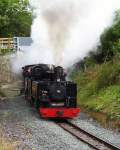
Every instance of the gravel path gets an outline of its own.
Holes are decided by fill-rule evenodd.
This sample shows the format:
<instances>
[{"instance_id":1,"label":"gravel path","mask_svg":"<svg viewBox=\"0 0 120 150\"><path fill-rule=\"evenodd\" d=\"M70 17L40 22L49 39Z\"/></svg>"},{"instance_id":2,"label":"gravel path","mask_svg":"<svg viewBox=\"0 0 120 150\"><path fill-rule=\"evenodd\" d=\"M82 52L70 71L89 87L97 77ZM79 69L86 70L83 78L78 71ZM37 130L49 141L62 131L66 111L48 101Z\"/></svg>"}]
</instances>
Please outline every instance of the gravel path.
<instances>
[{"instance_id":1,"label":"gravel path","mask_svg":"<svg viewBox=\"0 0 120 150\"><path fill-rule=\"evenodd\" d=\"M93 120L93 119L89 117L85 114L84 113L80 113L80 116L77 118L71 121L74 123L84 129L94 134L95 135L96 135L101 138L106 140L107 141L111 142L112 143L119 146L120 148L120 133L116 133L113 131L109 129L106 129L100 126L100 124L99 124Z\"/></svg>"},{"instance_id":2,"label":"gravel path","mask_svg":"<svg viewBox=\"0 0 120 150\"><path fill-rule=\"evenodd\" d=\"M53 122L49 120L42 120L35 109L30 107L28 103L25 101L23 97L16 97L16 98L0 102L0 123L2 131L2 133L7 141L11 143L16 147L13 149L18 150L90 150L91 148L79 141L68 133L66 132L58 126Z\"/></svg>"}]
</instances>

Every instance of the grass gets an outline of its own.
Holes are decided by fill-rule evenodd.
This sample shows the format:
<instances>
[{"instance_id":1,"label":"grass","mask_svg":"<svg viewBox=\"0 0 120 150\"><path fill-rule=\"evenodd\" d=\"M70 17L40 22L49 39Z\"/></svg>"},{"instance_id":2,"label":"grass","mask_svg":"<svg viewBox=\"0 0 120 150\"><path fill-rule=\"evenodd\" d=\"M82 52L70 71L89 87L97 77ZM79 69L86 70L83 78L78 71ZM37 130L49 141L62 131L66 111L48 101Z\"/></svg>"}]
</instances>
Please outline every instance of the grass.
<instances>
[{"instance_id":1,"label":"grass","mask_svg":"<svg viewBox=\"0 0 120 150\"><path fill-rule=\"evenodd\" d=\"M81 104L89 109L89 110L97 112L99 111L104 113L108 115L107 116L111 119L120 119L120 86L114 85L116 86L111 86L101 90L96 94L92 95L88 98L87 97L86 101L81 101L79 98L79 104Z\"/></svg>"},{"instance_id":2,"label":"grass","mask_svg":"<svg viewBox=\"0 0 120 150\"><path fill-rule=\"evenodd\" d=\"M118 58L114 58L113 60L104 64L99 65L95 65L94 67L87 68L87 70L83 72L84 71L74 71L72 75L71 74L72 78L73 79L77 82L78 88L78 104L91 111L97 112L101 112L106 114L110 119L120 119L120 59Z\"/></svg>"},{"instance_id":3,"label":"grass","mask_svg":"<svg viewBox=\"0 0 120 150\"><path fill-rule=\"evenodd\" d=\"M7 142L3 139L0 139L0 150L14 150L14 148L13 144Z\"/></svg>"},{"instance_id":4,"label":"grass","mask_svg":"<svg viewBox=\"0 0 120 150\"><path fill-rule=\"evenodd\" d=\"M13 49L0 49L0 55L3 55L13 52Z\"/></svg>"}]
</instances>

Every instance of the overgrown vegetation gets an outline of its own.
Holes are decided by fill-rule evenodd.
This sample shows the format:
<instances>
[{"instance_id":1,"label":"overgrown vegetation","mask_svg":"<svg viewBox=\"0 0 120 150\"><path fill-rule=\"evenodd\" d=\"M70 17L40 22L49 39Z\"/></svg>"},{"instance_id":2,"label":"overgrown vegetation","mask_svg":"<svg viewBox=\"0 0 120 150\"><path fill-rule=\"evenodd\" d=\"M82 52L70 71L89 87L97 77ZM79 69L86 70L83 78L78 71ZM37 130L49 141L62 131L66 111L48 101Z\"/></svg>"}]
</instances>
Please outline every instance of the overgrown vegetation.
<instances>
[{"instance_id":1,"label":"overgrown vegetation","mask_svg":"<svg viewBox=\"0 0 120 150\"><path fill-rule=\"evenodd\" d=\"M32 22L32 15L28 7L28 0L0 0L0 35L1 37L5 37L22 36L29 36L30 34L30 30Z\"/></svg>"},{"instance_id":2,"label":"overgrown vegetation","mask_svg":"<svg viewBox=\"0 0 120 150\"><path fill-rule=\"evenodd\" d=\"M0 55L3 55L7 54L14 51L12 50L14 49L0 49Z\"/></svg>"},{"instance_id":3,"label":"overgrown vegetation","mask_svg":"<svg viewBox=\"0 0 120 150\"><path fill-rule=\"evenodd\" d=\"M104 113L108 115L109 118L114 119L120 119L120 11L118 11L116 15L115 21L112 27L108 29L102 34L100 42L101 43L98 47L96 52L91 52L90 55L83 60L76 64L76 68L73 72L71 76L77 83L78 85L78 104L92 111L99 111Z\"/></svg>"}]
</instances>

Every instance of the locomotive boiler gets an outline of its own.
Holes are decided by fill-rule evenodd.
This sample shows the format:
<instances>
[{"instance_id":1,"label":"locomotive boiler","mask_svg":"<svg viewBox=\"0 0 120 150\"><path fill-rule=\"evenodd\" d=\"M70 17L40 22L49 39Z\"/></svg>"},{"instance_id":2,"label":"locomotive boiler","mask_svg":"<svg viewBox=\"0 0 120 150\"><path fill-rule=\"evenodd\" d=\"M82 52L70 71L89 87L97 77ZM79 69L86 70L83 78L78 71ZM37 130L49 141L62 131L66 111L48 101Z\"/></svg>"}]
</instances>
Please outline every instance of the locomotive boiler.
<instances>
[{"instance_id":1,"label":"locomotive boiler","mask_svg":"<svg viewBox=\"0 0 120 150\"><path fill-rule=\"evenodd\" d=\"M80 110L77 106L77 87L76 83L69 81L66 80L66 74L64 70L61 66L57 66L44 64L39 64L35 65L30 65L23 67L24 87L25 98L29 101L32 106L35 106L38 110L42 118L73 118L77 116L79 114Z\"/></svg>"}]
</instances>

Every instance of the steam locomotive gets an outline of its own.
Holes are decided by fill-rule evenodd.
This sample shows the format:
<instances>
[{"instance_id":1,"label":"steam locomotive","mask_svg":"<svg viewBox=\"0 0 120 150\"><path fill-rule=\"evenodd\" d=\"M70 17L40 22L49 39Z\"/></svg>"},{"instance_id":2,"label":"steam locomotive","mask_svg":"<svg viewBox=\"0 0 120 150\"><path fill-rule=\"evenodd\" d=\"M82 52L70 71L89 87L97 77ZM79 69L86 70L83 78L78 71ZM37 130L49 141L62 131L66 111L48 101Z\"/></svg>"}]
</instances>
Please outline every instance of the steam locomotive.
<instances>
[{"instance_id":1,"label":"steam locomotive","mask_svg":"<svg viewBox=\"0 0 120 150\"><path fill-rule=\"evenodd\" d=\"M80 111L80 110L77 106L77 102L76 98L77 94L77 88L76 84L70 81L66 81L66 75L65 71L61 66L57 66L44 64L37 64L35 65L29 65L22 68L23 70L24 84L24 88L25 98L29 101L31 105L35 106L38 110L42 118L73 118L77 116Z\"/></svg>"}]
</instances>

